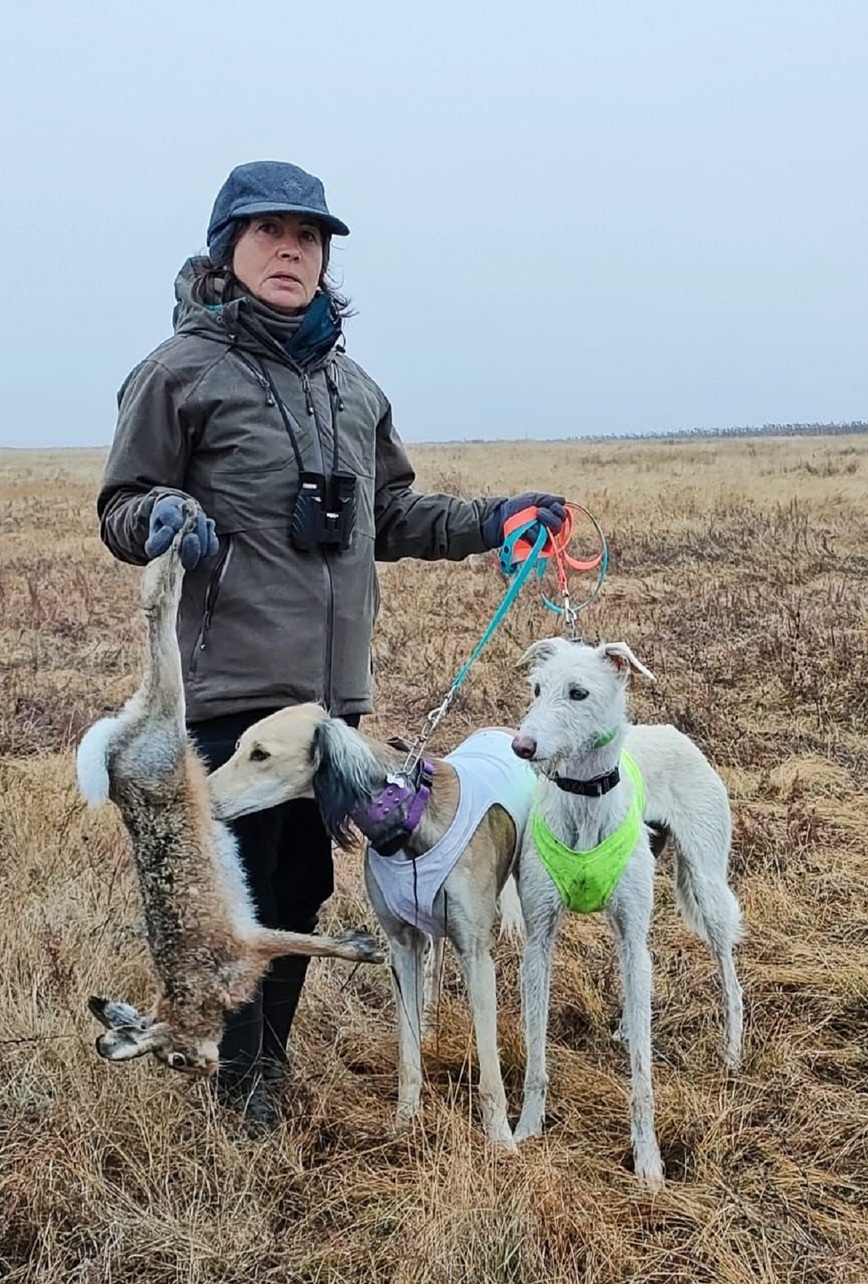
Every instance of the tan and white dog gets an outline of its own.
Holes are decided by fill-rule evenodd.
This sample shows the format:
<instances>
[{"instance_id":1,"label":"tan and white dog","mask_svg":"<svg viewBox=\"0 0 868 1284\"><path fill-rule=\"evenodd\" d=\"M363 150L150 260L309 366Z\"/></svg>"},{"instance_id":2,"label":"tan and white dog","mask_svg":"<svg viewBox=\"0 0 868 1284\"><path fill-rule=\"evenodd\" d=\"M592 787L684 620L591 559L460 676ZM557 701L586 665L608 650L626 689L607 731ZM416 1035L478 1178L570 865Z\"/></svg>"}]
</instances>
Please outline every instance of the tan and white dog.
<instances>
[{"instance_id":1,"label":"tan and white dog","mask_svg":"<svg viewBox=\"0 0 868 1284\"><path fill-rule=\"evenodd\" d=\"M500 896L513 868L535 786L533 772L512 753L513 731L493 728L472 736L449 757L420 764L410 778L401 773L406 751L368 738L313 705L301 705L272 714L244 732L233 757L209 777L216 815L225 820L302 796L316 797L327 828L340 844L348 841L350 819L370 841L364 867L368 895L389 942L397 1016L399 1056L398 1126L408 1123L421 1107L421 1036L440 970L444 937L453 945L470 996L479 1060L479 1094L485 1134L496 1144L513 1149L497 1045L495 970L490 951L493 928L500 912Z\"/></svg>"}]
</instances>

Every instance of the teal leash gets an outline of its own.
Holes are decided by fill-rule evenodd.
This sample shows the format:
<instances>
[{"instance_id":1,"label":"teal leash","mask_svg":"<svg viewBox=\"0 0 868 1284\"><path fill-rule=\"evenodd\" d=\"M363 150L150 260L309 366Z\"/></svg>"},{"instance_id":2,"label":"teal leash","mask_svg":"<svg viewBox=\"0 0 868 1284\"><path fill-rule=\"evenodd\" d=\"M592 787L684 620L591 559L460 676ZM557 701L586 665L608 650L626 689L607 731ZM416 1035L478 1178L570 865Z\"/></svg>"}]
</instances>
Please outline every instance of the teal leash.
<instances>
[{"instance_id":1,"label":"teal leash","mask_svg":"<svg viewBox=\"0 0 868 1284\"><path fill-rule=\"evenodd\" d=\"M429 712L426 724L407 756L403 770L410 773L419 761L429 739L439 723L448 711L473 666L500 626L512 607L526 581L537 568L540 557L548 538L548 532L541 523L531 521L510 533L500 550L500 566L503 573L511 577L511 582L503 599L468 659L460 668L441 705ZM513 557L514 544L536 524L539 528L533 547L525 560L517 564Z\"/></svg>"},{"instance_id":2,"label":"teal leash","mask_svg":"<svg viewBox=\"0 0 868 1284\"><path fill-rule=\"evenodd\" d=\"M505 574L512 576L512 583L486 629L482 637L466 662L459 671L450 690L453 695L459 690L470 670L507 615L526 581L537 566L540 556L548 538L548 533L541 523L529 522L526 526L517 528L506 540L500 551L500 565ZM538 525L539 529L533 548L526 559L516 567L512 554L516 542L532 525Z\"/></svg>"}]
</instances>

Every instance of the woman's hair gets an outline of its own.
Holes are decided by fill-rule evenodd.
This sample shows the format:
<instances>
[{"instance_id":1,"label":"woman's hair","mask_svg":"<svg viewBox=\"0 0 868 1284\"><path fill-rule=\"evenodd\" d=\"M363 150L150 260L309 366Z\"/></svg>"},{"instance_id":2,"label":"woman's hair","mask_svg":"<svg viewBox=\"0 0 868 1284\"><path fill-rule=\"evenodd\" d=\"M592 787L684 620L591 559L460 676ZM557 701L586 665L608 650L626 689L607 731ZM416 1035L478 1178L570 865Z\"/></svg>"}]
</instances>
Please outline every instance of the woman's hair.
<instances>
[{"instance_id":1,"label":"woman's hair","mask_svg":"<svg viewBox=\"0 0 868 1284\"><path fill-rule=\"evenodd\" d=\"M196 297L204 300L216 291L225 293L227 286L235 287L233 292L244 293L245 289L233 274L232 267L235 246L253 220L240 218L233 220L232 235L223 258L219 263L213 264L198 275L194 292ZM320 224L322 240L323 264L318 288L330 296L338 316L343 320L354 314L350 301L337 287L336 283L329 273L331 234Z\"/></svg>"}]
</instances>

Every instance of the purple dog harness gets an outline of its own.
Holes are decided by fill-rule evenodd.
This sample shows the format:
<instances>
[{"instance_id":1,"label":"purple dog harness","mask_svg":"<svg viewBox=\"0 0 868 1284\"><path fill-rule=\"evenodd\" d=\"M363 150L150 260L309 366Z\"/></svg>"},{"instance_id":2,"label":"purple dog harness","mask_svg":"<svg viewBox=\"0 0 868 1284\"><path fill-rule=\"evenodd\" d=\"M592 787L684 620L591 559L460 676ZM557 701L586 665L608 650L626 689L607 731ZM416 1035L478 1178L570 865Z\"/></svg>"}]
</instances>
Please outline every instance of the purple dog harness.
<instances>
[{"instance_id":1,"label":"purple dog harness","mask_svg":"<svg viewBox=\"0 0 868 1284\"><path fill-rule=\"evenodd\" d=\"M392 856L402 849L421 821L430 800L433 781L433 768L429 762L419 761L411 777L402 771L390 774L382 791L363 808L353 813L351 818L376 851L385 856Z\"/></svg>"}]
</instances>

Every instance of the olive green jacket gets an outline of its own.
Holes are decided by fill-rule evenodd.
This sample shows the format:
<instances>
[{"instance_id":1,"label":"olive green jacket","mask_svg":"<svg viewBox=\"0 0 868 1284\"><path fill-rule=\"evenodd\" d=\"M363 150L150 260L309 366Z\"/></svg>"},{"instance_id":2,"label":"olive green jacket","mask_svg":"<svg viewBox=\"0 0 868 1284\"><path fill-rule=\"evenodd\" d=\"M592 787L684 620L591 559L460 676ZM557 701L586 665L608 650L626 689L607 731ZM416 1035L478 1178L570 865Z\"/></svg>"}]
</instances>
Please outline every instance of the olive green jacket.
<instances>
[{"instance_id":1,"label":"olive green jacket","mask_svg":"<svg viewBox=\"0 0 868 1284\"><path fill-rule=\"evenodd\" d=\"M152 506L161 494L181 493L193 496L216 524L220 552L185 575L178 625L189 720L195 721L246 709L273 708L310 700L320 701L336 714L371 711L371 637L380 601L375 562L410 558L458 560L486 548L480 526L498 500L471 500L413 491L414 472L392 424L390 404L375 382L337 346L303 370L294 364L260 321L247 297L216 306L196 302L191 287L207 261L189 260L176 281L175 333L130 373L119 394L119 419L98 500L102 539L118 559L142 565ZM349 550L298 552L289 541L290 518L299 486L299 468L288 428L292 429L304 469L329 474L335 464L357 477L357 515Z\"/></svg>"}]
</instances>

